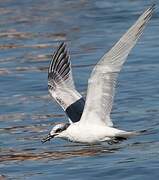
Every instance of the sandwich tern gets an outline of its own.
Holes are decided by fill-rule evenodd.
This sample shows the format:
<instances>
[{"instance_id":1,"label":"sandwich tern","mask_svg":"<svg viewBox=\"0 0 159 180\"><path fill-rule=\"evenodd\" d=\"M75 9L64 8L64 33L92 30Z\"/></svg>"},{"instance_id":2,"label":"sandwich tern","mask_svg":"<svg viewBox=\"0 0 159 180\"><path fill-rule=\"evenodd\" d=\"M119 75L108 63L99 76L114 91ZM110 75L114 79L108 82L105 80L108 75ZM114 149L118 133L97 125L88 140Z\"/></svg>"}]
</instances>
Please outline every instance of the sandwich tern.
<instances>
[{"instance_id":1,"label":"sandwich tern","mask_svg":"<svg viewBox=\"0 0 159 180\"><path fill-rule=\"evenodd\" d=\"M126 139L134 135L140 134L139 132L133 131L126 131L118 129L113 127L113 123L110 117L111 110L112 108L116 81L119 73L130 52L143 32L144 29L151 17L153 13L155 4L151 6L151 7L147 9L119 40L112 48L110 51L103 56L94 68L88 81L88 87L86 100L82 97L80 93L75 89L74 83L72 75L70 58L65 42L61 43L56 51L53 56L48 70L48 86L49 92L51 96L63 109L66 113L68 117L69 123L64 123L58 124L54 126L47 137L43 138L42 142L46 142L52 138L60 138L74 142L87 143L91 144L96 143L107 141L108 142L117 142L121 140Z\"/></svg>"}]
</instances>

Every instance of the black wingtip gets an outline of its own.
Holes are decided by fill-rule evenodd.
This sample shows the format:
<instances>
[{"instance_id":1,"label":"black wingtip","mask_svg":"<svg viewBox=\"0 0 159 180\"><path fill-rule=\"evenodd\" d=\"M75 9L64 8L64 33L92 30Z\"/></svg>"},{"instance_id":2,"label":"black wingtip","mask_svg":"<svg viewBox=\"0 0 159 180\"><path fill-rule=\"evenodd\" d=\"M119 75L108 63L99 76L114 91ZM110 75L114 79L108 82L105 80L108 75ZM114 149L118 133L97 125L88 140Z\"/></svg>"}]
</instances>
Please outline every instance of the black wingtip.
<instances>
[{"instance_id":1,"label":"black wingtip","mask_svg":"<svg viewBox=\"0 0 159 180\"><path fill-rule=\"evenodd\" d=\"M147 15L144 17L144 20L148 20L147 19L149 20L151 17L155 8L155 4L152 4L151 7L149 7L146 11Z\"/></svg>"},{"instance_id":2,"label":"black wingtip","mask_svg":"<svg viewBox=\"0 0 159 180\"><path fill-rule=\"evenodd\" d=\"M48 75L49 75L50 72L52 72L51 68L52 69L52 66L53 66L55 60L56 61L56 59L58 59L58 53L59 53L59 51L64 51L66 49L66 45L65 42L63 41L58 46L55 52L53 53L51 61L50 61L50 64L48 69ZM49 76L48 76L49 77Z\"/></svg>"},{"instance_id":3,"label":"black wingtip","mask_svg":"<svg viewBox=\"0 0 159 180\"><path fill-rule=\"evenodd\" d=\"M156 5L155 3L154 3L150 6L149 11L153 11L155 9Z\"/></svg>"},{"instance_id":4,"label":"black wingtip","mask_svg":"<svg viewBox=\"0 0 159 180\"><path fill-rule=\"evenodd\" d=\"M65 44L65 41L60 41L60 44Z\"/></svg>"},{"instance_id":5,"label":"black wingtip","mask_svg":"<svg viewBox=\"0 0 159 180\"><path fill-rule=\"evenodd\" d=\"M57 50L61 49L62 47L66 47L66 42L65 41L61 41L58 46Z\"/></svg>"},{"instance_id":6,"label":"black wingtip","mask_svg":"<svg viewBox=\"0 0 159 180\"><path fill-rule=\"evenodd\" d=\"M61 48L63 48L65 49L66 48L66 44L63 40L59 45L57 49L58 52Z\"/></svg>"},{"instance_id":7,"label":"black wingtip","mask_svg":"<svg viewBox=\"0 0 159 180\"><path fill-rule=\"evenodd\" d=\"M156 5L154 2L151 7L151 9L155 9Z\"/></svg>"}]
</instances>

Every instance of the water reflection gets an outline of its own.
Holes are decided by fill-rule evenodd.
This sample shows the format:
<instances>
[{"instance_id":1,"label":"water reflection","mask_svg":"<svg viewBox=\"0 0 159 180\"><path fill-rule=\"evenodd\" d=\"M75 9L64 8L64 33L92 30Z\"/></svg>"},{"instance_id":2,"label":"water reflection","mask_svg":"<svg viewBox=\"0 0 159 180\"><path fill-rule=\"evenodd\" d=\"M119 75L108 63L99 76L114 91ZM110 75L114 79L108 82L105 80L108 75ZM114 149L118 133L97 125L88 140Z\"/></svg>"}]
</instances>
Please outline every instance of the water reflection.
<instances>
[{"instance_id":1,"label":"water reflection","mask_svg":"<svg viewBox=\"0 0 159 180\"><path fill-rule=\"evenodd\" d=\"M9 161L7 162L17 161L21 161L30 160L34 161L41 160L46 160L46 161L62 159L66 159L74 157L88 157L102 155L106 156L107 154L114 153L122 149L130 149L134 151L135 150L140 151L138 150L144 149L147 151L150 147L155 149L159 144L159 143L155 142L156 141L148 142L143 142L139 141L141 142L129 143L114 145L110 146L105 143L102 145L91 145L93 146L88 145L76 144L70 144L60 146L54 145L54 147L50 150L46 150L46 148L42 148L41 151L36 148L28 148L17 151L16 149L0 149L4 151L1 153L0 160L2 162ZM129 158L122 161L117 163L123 163L134 162L136 158Z\"/></svg>"},{"instance_id":2,"label":"water reflection","mask_svg":"<svg viewBox=\"0 0 159 180\"><path fill-rule=\"evenodd\" d=\"M38 152L34 153L32 151L33 151L36 149L29 149L25 151L20 151L16 152L14 149L10 150L10 152L6 152L5 155L1 155L0 160L1 162L8 161L16 161L33 160L42 160L40 159L47 160L52 160L65 159L75 157L80 157L93 156L105 154L109 153L113 153L119 149L120 148L104 148L99 146L95 146L95 145L91 147L90 146L86 147L88 146L82 148L82 145L80 145L78 150L78 146L75 146L74 145L74 149L76 147L77 150L60 151L45 151L37 153ZM27 151L31 151L30 153ZM68 145L67 147L69 147ZM73 145L72 147L73 149Z\"/></svg>"}]
</instances>

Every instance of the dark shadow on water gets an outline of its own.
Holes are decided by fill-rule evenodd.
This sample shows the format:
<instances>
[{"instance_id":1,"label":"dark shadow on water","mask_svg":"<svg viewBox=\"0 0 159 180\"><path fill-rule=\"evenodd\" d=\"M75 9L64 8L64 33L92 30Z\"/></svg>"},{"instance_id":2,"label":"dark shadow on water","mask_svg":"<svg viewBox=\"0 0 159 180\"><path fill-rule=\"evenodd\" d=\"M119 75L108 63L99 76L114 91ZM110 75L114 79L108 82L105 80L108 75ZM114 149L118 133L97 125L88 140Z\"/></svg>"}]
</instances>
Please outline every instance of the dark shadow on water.
<instances>
[{"instance_id":1,"label":"dark shadow on water","mask_svg":"<svg viewBox=\"0 0 159 180\"><path fill-rule=\"evenodd\" d=\"M113 148L96 145L92 146L80 145L69 145L71 146L67 146L68 147L72 149L75 148L75 150L55 151L45 151L37 153L30 152L33 150L31 149L27 150L27 149L17 152L15 150L11 150L11 152L8 152L0 157L0 161L2 162L6 162L6 161L10 162L15 161L23 161L30 160L34 161L41 160L54 160L65 159L75 157L87 157L113 153L119 150L121 148L117 147L113 147ZM66 145L65 147L66 149Z\"/></svg>"}]
</instances>

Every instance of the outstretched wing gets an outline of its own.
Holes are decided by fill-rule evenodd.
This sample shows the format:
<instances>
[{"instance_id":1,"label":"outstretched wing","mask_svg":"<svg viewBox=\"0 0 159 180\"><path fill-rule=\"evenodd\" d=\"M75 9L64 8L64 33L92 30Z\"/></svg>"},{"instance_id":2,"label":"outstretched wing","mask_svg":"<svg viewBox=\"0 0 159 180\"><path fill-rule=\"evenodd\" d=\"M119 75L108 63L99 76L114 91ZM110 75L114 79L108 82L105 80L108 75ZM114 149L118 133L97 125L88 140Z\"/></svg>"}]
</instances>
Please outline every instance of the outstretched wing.
<instances>
[{"instance_id":1,"label":"outstretched wing","mask_svg":"<svg viewBox=\"0 0 159 180\"><path fill-rule=\"evenodd\" d=\"M64 110L71 121L71 122L75 122L79 121L83 112L85 102L80 93L76 91L73 80L71 67L70 56L68 55L68 51L65 43L64 42L59 45L59 46L57 50L54 54L51 61L48 71L48 86L49 92L50 94L53 98L63 109Z\"/></svg>"},{"instance_id":2,"label":"outstretched wing","mask_svg":"<svg viewBox=\"0 0 159 180\"><path fill-rule=\"evenodd\" d=\"M91 74L91 76L88 82L88 86L87 95L84 111L81 118L80 123L97 123L95 124L103 123L107 125L108 126L112 126L113 124L110 118L110 115L112 107L114 94L115 84L118 74L121 70L122 66L131 50L134 46L141 35L146 25L150 19L152 15L154 8L154 4L153 6L145 11L139 18L135 23L121 38L109 52L102 57L102 58L97 64L93 70Z\"/></svg>"}]
</instances>

